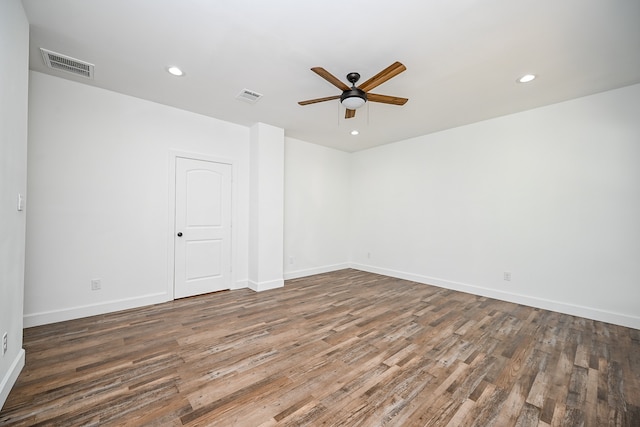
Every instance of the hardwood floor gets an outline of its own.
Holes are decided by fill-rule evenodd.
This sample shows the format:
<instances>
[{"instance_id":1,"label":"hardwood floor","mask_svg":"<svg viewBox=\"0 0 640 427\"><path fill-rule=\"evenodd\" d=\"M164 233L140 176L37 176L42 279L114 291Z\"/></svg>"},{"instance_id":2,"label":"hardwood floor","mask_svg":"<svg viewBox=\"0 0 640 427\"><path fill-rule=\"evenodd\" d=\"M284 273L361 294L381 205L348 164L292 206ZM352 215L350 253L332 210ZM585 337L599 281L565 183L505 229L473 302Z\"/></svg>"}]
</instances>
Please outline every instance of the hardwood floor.
<instances>
[{"instance_id":1,"label":"hardwood floor","mask_svg":"<svg viewBox=\"0 0 640 427\"><path fill-rule=\"evenodd\" d=\"M640 426L640 331L622 327L353 270L341 271L288 281L284 288L258 293L246 289L206 295L142 308L27 329L23 339L28 361L0 414L0 425L269 426Z\"/></svg>"}]
</instances>

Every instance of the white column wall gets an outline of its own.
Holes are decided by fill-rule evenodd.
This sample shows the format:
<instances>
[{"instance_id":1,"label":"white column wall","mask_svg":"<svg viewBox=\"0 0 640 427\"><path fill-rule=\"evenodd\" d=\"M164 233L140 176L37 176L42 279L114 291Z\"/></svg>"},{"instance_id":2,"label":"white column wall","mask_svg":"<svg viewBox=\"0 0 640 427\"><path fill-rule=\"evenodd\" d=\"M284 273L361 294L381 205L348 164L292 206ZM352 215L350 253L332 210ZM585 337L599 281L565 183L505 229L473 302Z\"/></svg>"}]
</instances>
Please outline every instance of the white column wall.
<instances>
[{"instance_id":1,"label":"white column wall","mask_svg":"<svg viewBox=\"0 0 640 427\"><path fill-rule=\"evenodd\" d=\"M248 286L255 291L261 291L284 286L283 270L284 186L284 130L279 128L262 123L257 123L251 127L251 180L250 203L250 228L249 239L250 245L249 278Z\"/></svg>"},{"instance_id":2,"label":"white column wall","mask_svg":"<svg viewBox=\"0 0 640 427\"><path fill-rule=\"evenodd\" d=\"M2 407L25 362L25 354L22 348L24 265L25 255L25 231L27 202L22 211L17 210L18 194L22 194L27 201L27 119L29 26L21 2L17 0L2 0L0 4L0 56L2 60L2 70L0 74L0 346L3 334L7 333L7 352L0 356L0 408Z\"/></svg>"},{"instance_id":3,"label":"white column wall","mask_svg":"<svg viewBox=\"0 0 640 427\"><path fill-rule=\"evenodd\" d=\"M237 288L246 286L248 274L249 128L113 92L31 71L30 78L28 181L30 204L27 226L25 297L25 325L29 326L97 314L172 299L169 288L171 278L168 269L172 238L169 208L171 153L180 152L232 160L236 166L233 222L235 237L233 268ZM103 287L98 291L91 291L91 279L100 279Z\"/></svg>"},{"instance_id":4,"label":"white column wall","mask_svg":"<svg viewBox=\"0 0 640 427\"><path fill-rule=\"evenodd\" d=\"M640 328L640 110L640 84L416 138L353 154L351 199L352 261L354 266L362 269L633 327ZM503 272L511 272L511 281L503 280Z\"/></svg>"}]
</instances>

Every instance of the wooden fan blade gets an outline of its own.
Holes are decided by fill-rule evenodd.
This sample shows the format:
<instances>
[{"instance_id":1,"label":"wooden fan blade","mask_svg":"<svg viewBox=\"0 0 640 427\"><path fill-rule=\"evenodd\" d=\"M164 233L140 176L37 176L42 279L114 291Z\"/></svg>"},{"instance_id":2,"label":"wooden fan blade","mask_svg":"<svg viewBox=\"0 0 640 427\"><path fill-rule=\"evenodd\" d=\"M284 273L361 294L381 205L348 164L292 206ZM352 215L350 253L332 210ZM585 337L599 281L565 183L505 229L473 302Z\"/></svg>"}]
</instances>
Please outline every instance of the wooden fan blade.
<instances>
[{"instance_id":1,"label":"wooden fan blade","mask_svg":"<svg viewBox=\"0 0 640 427\"><path fill-rule=\"evenodd\" d=\"M311 104L316 103L332 100L340 98L341 95L335 95L337 96L333 96L327 97L314 99L303 101L297 102L302 106Z\"/></svg>"},{"instance_id":2,"label":"wooden fan blade","mask_svg":"<svg viewBox=\"0 0 640 427\"><path fill-rule=\"evenodd\" d=\"M396 97L392 96L382 95L370 93L367 93L367 97L368 101L383 103L397 105L403 105L409 100L406 98Z\"/></svg>"},{"instance_id":3,"label":"wooden fan blade","mask_svg":"<svg viewBox=\"0 0 640 427\"><path fill-rule=\"evenodd\" d=\"M355 117L356 110L346 109L345 114L345 119L347 119Z\"/></svg>"},{"instance_id":4,"label":"wooden fan blade","mask_svg":"<svg viewBox=\"0 0 640 427\"><path fill-rule=\"evenodd\" d=\"M385 82L395 76L406 70L406 66L397 61L391 65L362 84L363 85L357 86L363 91L367 92Z\"/></svg>"},{"instance_id":5,"label":"wooden fan blade","mask_svg":"<svg viewBox=\"0 0 640 427\"><path fill-rule=\"evenodd\" d=\"M350 89L347 85L327 71L321 67L314 67L310 69L342 91L348 90Z\"/></svg>"}]
</instances>

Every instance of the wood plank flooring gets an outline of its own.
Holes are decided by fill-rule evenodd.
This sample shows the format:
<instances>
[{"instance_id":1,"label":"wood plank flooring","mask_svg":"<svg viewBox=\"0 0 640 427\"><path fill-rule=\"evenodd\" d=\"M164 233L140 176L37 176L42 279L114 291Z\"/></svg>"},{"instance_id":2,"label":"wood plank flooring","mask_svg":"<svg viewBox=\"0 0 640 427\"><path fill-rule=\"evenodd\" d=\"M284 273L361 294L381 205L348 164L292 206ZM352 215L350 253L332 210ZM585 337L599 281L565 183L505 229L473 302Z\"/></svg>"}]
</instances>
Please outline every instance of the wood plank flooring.
<instances>
[{"instance_id":1,"label":"wood plank flooring","mask_svg":"<svg viewBox=\"0 0 640 427\"><path fill-rule=\"evenodd\" d=\"M0 425L118 426L501 426L640 426L640 331L354 270L344 270L285 282L284 288L258 293L246 289L212 294L99 316L26 329L23 343L27 353L26 365L0 414Z\"/></svg>"}]
</instances>

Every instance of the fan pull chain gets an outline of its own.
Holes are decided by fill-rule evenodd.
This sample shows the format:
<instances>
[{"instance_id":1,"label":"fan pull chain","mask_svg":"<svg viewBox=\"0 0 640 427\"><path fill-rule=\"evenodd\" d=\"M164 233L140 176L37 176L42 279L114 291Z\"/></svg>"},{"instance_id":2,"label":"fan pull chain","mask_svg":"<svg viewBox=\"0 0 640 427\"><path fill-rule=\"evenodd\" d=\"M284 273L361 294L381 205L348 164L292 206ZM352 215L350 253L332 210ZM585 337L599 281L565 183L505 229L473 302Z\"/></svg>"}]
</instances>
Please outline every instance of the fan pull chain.
<instances>
[{"instance_id":1,"label":"fan pull chain","mask_svg":"<svg viewBox=\"0 0 640 427\"><path fill-rule=\"evenodd\" d=\"M369 106L370 107L369 102L368 101L366 105L367 109L367 120L366 122L368 128L369 126L370 110Z\"/></svg>"}]
</instances>

